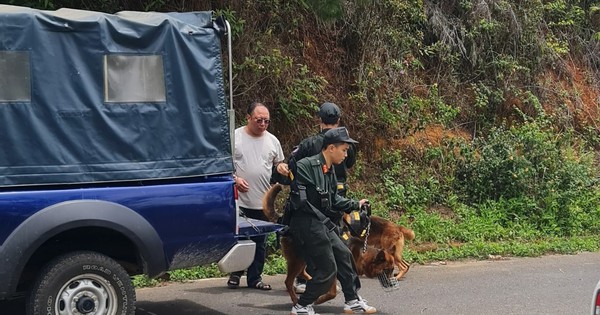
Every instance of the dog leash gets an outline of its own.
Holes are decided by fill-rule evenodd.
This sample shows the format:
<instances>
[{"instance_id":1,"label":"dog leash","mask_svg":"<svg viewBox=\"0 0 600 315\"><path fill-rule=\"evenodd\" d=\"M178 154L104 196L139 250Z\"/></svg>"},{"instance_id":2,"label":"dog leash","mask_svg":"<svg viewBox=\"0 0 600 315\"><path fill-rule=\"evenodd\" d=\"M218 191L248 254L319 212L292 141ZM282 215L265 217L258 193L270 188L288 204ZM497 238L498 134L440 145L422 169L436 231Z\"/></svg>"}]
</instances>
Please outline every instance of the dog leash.
<instances>
[{"instance_id":1,"label":"dog leash","mask_svg":"<svg viewBox=\"0 0 600 315\"><path fill-rule=\"evenodd\" d=\"M371 222L370 218L371 212L371 206L369 202L367 200L360 208L361 211L365 211L367 214L366 218L368 222L367 224L364 241L363 246L363 253L366 253L367 249L368 238L370 231Z\"/></svg>"},{"instance_id":2,"label":"dog leash","mask_svg":"<svg viewBox=\"0 0 600 315\"><path fill-rule=\"evenodd\" d=\"M366 253L367 249L367 244L370 231L371 222L370 219L366 229L365 237L363 245L363 253Z\"/></svg>"}]
</instances>

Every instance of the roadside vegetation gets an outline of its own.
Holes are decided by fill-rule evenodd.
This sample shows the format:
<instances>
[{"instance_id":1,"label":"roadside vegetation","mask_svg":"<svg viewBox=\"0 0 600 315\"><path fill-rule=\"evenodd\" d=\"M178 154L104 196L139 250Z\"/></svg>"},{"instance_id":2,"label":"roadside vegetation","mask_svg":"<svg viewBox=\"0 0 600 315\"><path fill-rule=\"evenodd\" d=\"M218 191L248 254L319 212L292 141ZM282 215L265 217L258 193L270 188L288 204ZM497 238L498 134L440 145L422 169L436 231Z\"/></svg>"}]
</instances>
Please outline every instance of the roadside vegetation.
<instances>
[{"instance_id":1,"label":"roadside vegetation","mask_svg":"<svg viewBox=\"0 0 600 315\"><path fill-rule=\"evenodd\" d=\"M557 0L465 0L435 1L427 0L169 1L97 0L93 1L7 0L8 3L47 9L66 7L114 12L124 10L184 11L209 9L226 16L234 28L234 92L239 124L243 121L245 106L254 100L261 100L271 107L272 122L270 131L279 137L287 153L303 138L317 131L315 113L318 104L331 100L343 108L342 122L361 143L358 163L351 172L351 195L370 198L376 214L414 229L417 238L405 248L405 258L412 263L472 258L487 259L600 250L600 174L598 168L600 144L600 0L577 1ZM171 272L171 281L222 276L214 266ZM285 264L271 238L267 273L285 273ZM154 284L156 280L138 279L136 285Z\"/></svg>"}]
</instances>

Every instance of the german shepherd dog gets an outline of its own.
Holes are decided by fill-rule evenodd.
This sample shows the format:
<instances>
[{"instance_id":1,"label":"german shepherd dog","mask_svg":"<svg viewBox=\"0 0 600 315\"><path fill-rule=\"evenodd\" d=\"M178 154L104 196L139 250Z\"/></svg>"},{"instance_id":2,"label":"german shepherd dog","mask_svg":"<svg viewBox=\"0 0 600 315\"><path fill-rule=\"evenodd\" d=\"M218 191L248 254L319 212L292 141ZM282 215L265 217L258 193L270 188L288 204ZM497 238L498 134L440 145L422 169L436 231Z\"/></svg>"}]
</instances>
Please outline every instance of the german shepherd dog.
<instances>
[{"instance_id":1,"label":"german shepherd dog","mask_svg":"<svg viewBox=\"0 0 600 315\"><path fill-rule=\"evenodd\" d=\"M352 238L349 244L356 266L358 275L364 275L371 278L375 277L383 273L391 277L394 267L394 262L395 258L387 251L368 246L364 250L364 241L357 238ZM288 293L293 303L296 304L298 300L294 287L294 281L297 276L301 275L308 280L312 278L305 270L306 264L304 260L298 255L294 247L292 238L283 234L280 240L282 253L287 262L287 275L284 282ZM263 198L263 211L266 217L272 222L277 222L280 216L275 209L275 201L277 196L282 189L282 185L274 184ZM315 304L321 304L336 297L336 281L333 281L330 290L318 298Z\"/></svg>"},{"instance_id":2,"label":"german shepherd dog","mask_svg":"<svg viewBox=\"0 0 600 315\"><path fill-rule=\"evenodd\" d=\"M366 238L368 245L385 250L393 255L394 259L394 263L398 268L398 274L394 277L398 280L404 276L411 266L402 258L405 240L413 240L415 236L414 231L406 227L395 224L390 221L380 217L371 215L370 218L370 228L368 236ZM344 215L344 220L348 222L348 215Z\"/></svg>"}]
</instances>

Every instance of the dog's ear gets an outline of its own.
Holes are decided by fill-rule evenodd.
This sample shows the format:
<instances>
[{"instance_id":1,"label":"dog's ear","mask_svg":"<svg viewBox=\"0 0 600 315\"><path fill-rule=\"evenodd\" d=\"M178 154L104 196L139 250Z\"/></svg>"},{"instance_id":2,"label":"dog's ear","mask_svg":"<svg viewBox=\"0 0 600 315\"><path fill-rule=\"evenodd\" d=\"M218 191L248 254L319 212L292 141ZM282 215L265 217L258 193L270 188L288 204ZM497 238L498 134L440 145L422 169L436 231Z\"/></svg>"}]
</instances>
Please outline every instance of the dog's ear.
<instances>
[{"instance_id":1,"label":"dog's ear","mask_svg":"<svg viewBox=\"0 0 600 315\"><path fill-rule=\"evenodd\" d=\"M381 263L386 261L386 257L385 252L384 250L379 250L375 258L375 263Z\"/></svg>"}]
</instances>

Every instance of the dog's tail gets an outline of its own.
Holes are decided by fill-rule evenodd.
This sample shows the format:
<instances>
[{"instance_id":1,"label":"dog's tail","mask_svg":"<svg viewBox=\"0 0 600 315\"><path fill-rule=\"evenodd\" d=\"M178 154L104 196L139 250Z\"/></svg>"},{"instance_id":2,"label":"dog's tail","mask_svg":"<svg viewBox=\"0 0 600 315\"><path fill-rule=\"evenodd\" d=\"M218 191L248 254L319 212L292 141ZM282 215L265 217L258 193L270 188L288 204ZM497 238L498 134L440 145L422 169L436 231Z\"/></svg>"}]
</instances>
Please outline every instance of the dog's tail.
<instances>
[{"instance_id":1,"label":"dog's tail","mask_svg":"<svg viewBox=\"0 0 600 315\"><path fill-rule=\"evenodd\" d=\"M403 233L405 240L412 240L415 238L415 234L413 230L405 227L403 226L399 226L400 231Z\"/></svg>"},{"instance_id":2,"label":"dog's tail","mask_svg":"<svg viewBox=\"0 0 600 315\"><path fill-rule=\"evenodd\" d=\"M276 183L269 189L263 197L262 204L262 209L264 214L269 220L269 221L274 223L277 222L280 216L275 209L275 201L279 193L284 187L280 184Z\"/></svg>"}]
</instances>

